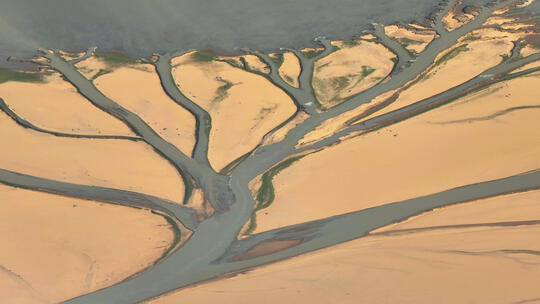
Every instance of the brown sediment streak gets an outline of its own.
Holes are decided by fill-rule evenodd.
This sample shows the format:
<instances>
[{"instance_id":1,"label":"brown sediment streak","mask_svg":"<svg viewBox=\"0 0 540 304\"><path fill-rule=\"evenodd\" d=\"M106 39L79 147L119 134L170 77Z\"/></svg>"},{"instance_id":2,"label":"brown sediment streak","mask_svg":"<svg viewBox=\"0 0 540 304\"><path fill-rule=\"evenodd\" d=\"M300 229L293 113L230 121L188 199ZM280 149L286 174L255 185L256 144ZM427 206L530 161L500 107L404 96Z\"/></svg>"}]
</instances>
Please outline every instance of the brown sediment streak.
<instances>
[{"instance_id":1,"label":"brown sediment streak","mask_svg":"<svg viewBox=\"0 0 540 304\"><path fill-rule=\"evenodd\" d=\"M306 223L308 224L300 225L300 226L289 229L279 231L277 234L284 234L297 233L310 230L316 229L320 224L318 223Z\"/></svg>"},{"instance_id":2,"label":"brown sediment streak","mask_svg":"<svg viewBox=\"0 0 540 304\"><path fill-rule=\"evenodd\" d=\"M190 230L197 225L192 216L193 211L189 209L156 197L135 192L96 186L89 186L56 181L52 180L19 173L3 169L0 169L0 183L15 187L54 194L78 198L103 202L137 208L154 210L167 215L167 216L179 221Z\"/></svg>"},{"instance_id":3,"label":"brown sediment streak","mask_svg":"<svg viewBox=\"0 0 540 304\"><path fill-rule=\"evenodd\" d=\"M540 251L536 250L520 249L499 249L501 250L479 251L473 251L453 250L445 251L445 252L457 254L474 255L482 255L501 254L499 253L506 254L525 254L537 256L540 256Z\"/></svg>"},{"instance_id":4,"label":"brown sediment streak","mask_svg":"<svg viewBox=\"0 0 540 304\"><path fill-rule=\"evenodd\" d=\"M537 105L533 106L525 106L513 107L503 110L497 112L493 114L481 117L474 117L457 120L446 121L438 122L430 122L433 124L447 124L462 123L469 122L482 121L491 120L496 118L510 113L516 111L530 109L540 109L540 105Z\"/></svg>"},{"instance_id":5,"label":"brown sediment streak","mask_svg":"<svg viewBox=\"0 0 540 304\"><path fill-rule=\"evenodd\" d=\"M370 233L369 236L377 236L398 235L429 231L436 230L459 229L467 228L486 227L510 227L540 225L540 220L528 220L526 221L512 221L500 222L478 223L467 224L451 225L446 225L425 227L415 228L401 229L397 229L380 232Z\"/></svg>"},{"instance_id":6,"label":"brown sediment streak","mask_svg":"<svg viewBox=\"0 0 540 304\"><path fill-rule=\"evenodd\" d=\"M302 242L302 239L291 239L279 240L267 240L253 246L244 252L237 255L232 258L233 261L237 261L248 260L257 257L262 256L281 251L286 249L297 245Z\"/></svg>"},{"instance_id":7,"label":"brown sediment streak","mask_svg":"<svg viewBox=\"0 0 540 304\"><path fill-rule=\"evenodd\" d=\"M11 278L17 282L25 287L31 293L32 297L36 298L44 302L43 295L36 290L31 284L18 274L13 271L12 270L7 268L2 265L0 265L0 271L4 272L5 273Z\"/></svg>"},{"instance_id":8,"label":"brown sediment streak","mask_svg":"<svg viewBox=\"0 0 540 304\"><path fill-rule=\"evenodd\" d=\"M9 107L4 100L0 97L0 110L1 110L16 122L16 123L25 128L31 129L38 132L53 135L59 137L81 138L94 139L116 139L125 140L140 141L143 139L139 137L127 136L103 135L95 135L75 134L59 132L44 129L39 127L24 119L17 114L12 110Z\"/></svg>"}]
</instances>

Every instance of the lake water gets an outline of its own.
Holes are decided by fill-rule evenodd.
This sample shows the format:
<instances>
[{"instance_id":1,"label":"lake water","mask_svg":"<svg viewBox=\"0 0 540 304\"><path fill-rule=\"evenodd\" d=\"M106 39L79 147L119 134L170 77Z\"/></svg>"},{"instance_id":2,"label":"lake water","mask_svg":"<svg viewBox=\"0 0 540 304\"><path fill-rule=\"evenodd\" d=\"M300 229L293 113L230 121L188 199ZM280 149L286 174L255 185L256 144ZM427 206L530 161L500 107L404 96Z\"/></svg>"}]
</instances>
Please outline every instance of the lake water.
<instances>
[{"instance_id":1,"label":"lake water","mask_svg":"<svg viewBox=\"0 0 540 304\"><path fill-rule=\"evenodd\" d=\"M113 0L0 0L0 67L8 67L7 56L30 57L38 47L65 49L84 49L95 44L101 51L114 50L123 51L135 57L146 56L157 51L183 51L191 49L213 49L220 52L234 53L240 46L263 50L274 50L280 47L300 47L312 45L313 38L321 34L331 38L349 38L366 29L371 22L388 23L399 21L421 20L440 2L432 0Z\"/></svg>"}]
</instances>

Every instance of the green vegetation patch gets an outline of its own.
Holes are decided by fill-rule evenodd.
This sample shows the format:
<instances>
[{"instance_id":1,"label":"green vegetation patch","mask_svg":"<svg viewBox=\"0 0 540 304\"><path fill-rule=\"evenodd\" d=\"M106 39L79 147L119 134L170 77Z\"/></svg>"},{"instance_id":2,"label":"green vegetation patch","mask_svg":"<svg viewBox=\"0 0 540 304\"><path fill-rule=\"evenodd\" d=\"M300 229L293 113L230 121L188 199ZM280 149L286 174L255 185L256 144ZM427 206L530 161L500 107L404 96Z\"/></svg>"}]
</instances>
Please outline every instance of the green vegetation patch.
<instances>
[{"instance_id":1,"label":"green vegetation patch","mask_svg":"<svg viewBox=\"0 0 540 304\"><path fill-rule=\"evenodd\" d=\"M355 46L360 45L360 42L355 40L346 40L342 42L344 47L346 47L350 48Z\"/></svg>"},{"instance_id":2,"label":"green vegetation patch","mask_svg":"<svg viewBox=\"0 0 540 304\"><path fill-rule=\"evenodd\" d=\"M368 66L364 65L363 64L361 74L362 78L364 78L368 76L374 72L376 70Z\"/></svg>"},{"instance_id":3,"label":"green vegetation patch","mask_svg":"<svg viewBox=\"0 0 540 304\"><path fill-rule=\"evenodd\" d=\"M287 159L284 161L273 167L263 174L261 178L261 185L257 192L255 199L256 199L257 203L251 217L248 227L244 233L244 235L250 234L255 230L256 226L256 212L263 209L267 208L271 205L275 198L275 194L274 187L272 182L273 178L283 170L290 166L297 161L304 157L306 155L302 155Z\"/></svg>"},{"instance_id":4,"label":"green vegetation patch","mask_svg":"<svg viewBox=\"0 0 540 304\"><path fill-rule=\"evenodd\" d=\"M479 40L482 38L478 35L470 35L466 36L463 40L464 41L472 41Z\"/></svg>"},{"instance_id":5,"label":"green vegetation patch","mask_svg":"<svg viewBox=\"0 0 540 304\"><path fill-rule=\"evenodd\" d=\"M461 53L470 50L467 46L469 46L467 44L463 44L449 51L435 62L434 66L437 66L443 64L452 59L456 57Z\"/></svg>"},{"instance_id":6,"label":"green vegetation patch","mask_svg":"<svg viewBox=\"0 0 540 304\"><path fill-rule=\"evenodd\" d=\"M288 75L282 75L285 81L289 83L289 84L293 84L294 83L294 79Z\"/></svg>"},{"instance_id":7,"label":"green vegetation patch","mask_svg":"<svg viewBox=\"0 0 540 304\"><path fill-rule=\"evenodd\" d=\"M315 57L319 55L324 51L322 50L305 50L307 51L302 51L302 53L306 58L310 58L310 59Z\"/></svg>"},{"instance_id":8,"label":"green vegetation patch","mask_svg":"<svg viewBox=\"0 0 540 304\"><path fill-rule=\"evenodd\" d=\"M503 54L499 56L502 58L502 62L504 62L508 60L508 58L509 60L511 56L508 54Z\"/></svg>"},{"instance_id":9,"label":"green vegetation patch","mask_svg":"<svg viewBox=\"0 0 540 304\"><path fill-rule=\"evenodd\" d=\"M215 94L215 98L211 101L214 102L219 102L223 100L228 96L228 92L227 92L234 84L231 82L227 80L220 77L216 77L215 79L220 82L224 84L217 88Z\"/></svg>"},{"instance_id":10,"label":"green vegetation patch","mask_svg":"<svg viewBox=\"0 0 540 304\"><path fill-rule=\"evenodd\" d=\"M410 45L419 45L425 43L422 41L420 41L407 38L396 38L394 39L404 47L408 47Z\"/></svg>"},{"instance_id":11,"label":"green vegetation patch","mask_svg":"<svg viewBox=\"0 0 540 304\"><path fill-rule=\"evenodd\" d=\"M32 82L36 83L43 82L43 73L35 72L28 72L18 71L6 69L0 69L0 83L9 82L7 81L28 82Z\"/></svg>"},{"instance_id":12,"label":"green vegetation patch","mask_svg":"<svg viewBox=\"0 0 540 304\"><path fill-rule=\"evenodd\" d=\"M90 80L92 81L103 75L107 74L113 71L109 69L100 69L96 74L92 76Z\"/></svg>"},{"instance_id":13,"label":"green vegetation patch","mask_svg":"<svg viewBox=\"0 0 540 304\"><path fill-rule=\"evenodd\" d=\"M94 56L99 59L105 62L107 65L115 67L126 65L131 65L136 64L139 62L137 60L128 56L127 55L120 52L109 52L103 53L97 52Z\"/></svg>"},{"instance_id":14,"label":"green vegetation patch","mask_svg":"<svg viewBox=\"0 0 540 304\"><path fill-rule=\"evenodd\" d=\"M245 59L242 57L240 57L240 60L230 59L219 59L218 61L224 62L227 63L232 66L237 68L244 69L243 62L245 62Z\"/></svg>"},{"instance_id":15,"label":"green vegetation patch","mask_svg":"<svg viewBox=\"0 0 540 304\"><path fill-rule=\"evenodd\" d=\"M241 66L239 66L239 67L249 71L250 69L250 67L245 58L246 57L240 57L240 60Z\"/></svg>"},{"instance_id":16,"label":"green vegetation patch","mask_svg":"<svg viewBox=\"0 0 540 304\"><path fill-rule=\"evenodd\" d=\"M216 56L215 55L215 54L209 51L197 51L191 55L191 57L194 61L203 62L209 62L214 60Z\"/></svg>"},{"instance_id":17,"label":"green vegetation patch","mask_svg":"<svg viewBox=\"0 0 540 304\"><path fill-rule=\"evenodd\" d=\"M333 87L336 91L340 91L347 87L350 83L351 81L351 77L349 76L340 76L331 79L330 82L331 87Z\"/></svg>"},{"instance_id":18,"label":"green vegetation patch","mask_svg":"<svg viewBox=\"0 0 540 304\"><path fill-rule=\"evenodd\" d=\"M269 55L270 59L275 63L278 68L283 64L284 58L283 54L279 53L277 53Z\"/></svg>"}]
</instances>

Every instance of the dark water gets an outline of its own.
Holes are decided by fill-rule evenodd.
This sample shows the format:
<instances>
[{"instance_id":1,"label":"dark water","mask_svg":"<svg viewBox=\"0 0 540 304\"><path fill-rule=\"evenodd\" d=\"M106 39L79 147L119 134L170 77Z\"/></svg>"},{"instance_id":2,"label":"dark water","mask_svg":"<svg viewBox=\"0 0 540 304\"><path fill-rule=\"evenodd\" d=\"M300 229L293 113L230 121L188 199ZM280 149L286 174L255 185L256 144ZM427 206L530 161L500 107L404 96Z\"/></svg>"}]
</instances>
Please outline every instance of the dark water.
<instances>
[{"instance_id":1,"label":"dark water","mask_svg":"<svg viewBox=\"0 0 540 304\"><path fill-rule=\"evenodd\" d=\"M372 22L387 23L423 19L439 1L431 0L200 0L0 0L0 66L7 66L6 56L29 57L39 47L66 49L82 49L96 44L101 50L121 50L133 56L145 56L157 51L180 51L192 49L212 49L222 52L235 52L239 46L267 50L283 47L309 46L315 36L324 35L330 38L342 38L354 36Z\"/></svg>"},{"instance_id":2,"label":"dark water","mask_svg":"<svg viewBox=\"0 0 540 304\"><path fill-rule=\"evenodd\" d=\"M274 50L280 47L301 47L311 45L314 37L324 35L330 38L349 38L366 29L371 22L386 23L401 21L421 20L439 4L439 0L45 0L0 0L0 67L8 67L7 56L30 57L38 47L65 49L82 49L96 45L101 51L114 50L123 51L135 57L146 56L157 51L183 51L191 49L213 49L220 52L233 53L239 48L246 47L263 50ZM465 0L465 4L483 4L488 0ZM540 11L540 2L536 1L528 9Z\"/></svg>"}]
</instances>

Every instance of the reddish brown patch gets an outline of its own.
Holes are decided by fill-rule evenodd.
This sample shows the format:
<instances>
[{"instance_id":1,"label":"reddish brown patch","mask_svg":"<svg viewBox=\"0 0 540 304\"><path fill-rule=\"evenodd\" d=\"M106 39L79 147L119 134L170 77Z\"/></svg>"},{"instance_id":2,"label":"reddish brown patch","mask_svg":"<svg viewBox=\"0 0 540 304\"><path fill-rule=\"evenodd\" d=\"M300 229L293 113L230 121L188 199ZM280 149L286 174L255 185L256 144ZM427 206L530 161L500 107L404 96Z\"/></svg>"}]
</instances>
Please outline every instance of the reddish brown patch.
<instances>
[{"instance_id":1,"label":"reddish brown patch","mask_svg":"<svg viewBox=\"0 0 540 304\"><path fill-rule=\"evenodd\" d=\"M231 259L234 261L246 260L261 256L267 255L273 253L295 246L301 243L304 239L293 239L289 240L267 240L253 246L246 251L235 256Z\"/></svg>"}]
</instances>

